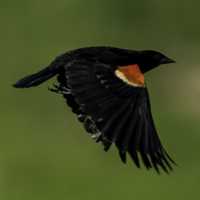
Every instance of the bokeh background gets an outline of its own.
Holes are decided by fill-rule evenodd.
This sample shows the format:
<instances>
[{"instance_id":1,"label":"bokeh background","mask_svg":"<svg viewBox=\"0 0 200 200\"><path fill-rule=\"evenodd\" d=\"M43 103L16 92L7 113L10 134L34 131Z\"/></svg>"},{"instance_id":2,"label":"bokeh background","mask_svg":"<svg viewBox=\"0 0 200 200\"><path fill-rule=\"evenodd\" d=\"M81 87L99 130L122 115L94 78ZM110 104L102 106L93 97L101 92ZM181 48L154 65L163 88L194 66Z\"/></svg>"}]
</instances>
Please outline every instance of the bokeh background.
<instances>
[{"instance_id":1,"label":"bokeh background","mask_svg":"<svg viewBox=\"0 0 200 200\"><path fill-rule=\"evenodd\" d=\"M0 97L1 118L0 133L0 200L44 200L63 199L78 200L109 199L122 200L143 199L156 200L199 199L200 195L200 96L200 62L199 57L200 43L200 0L170 0L166 1L154 0L125 0L60 0L56 1L44 0L30 0L10 1L0 0L0 22L1 26L0 35L1 72ZM18 90L11 87L15 81L25 75L35 72L48 64L56 56L68 50L86 46L96 46L99 45L108 45L136 49L153 49L161 51L178 62L176 64L163 66L146 74L146 80L150 91L153 113L162 141L178 165L171 175L157 175L154 171L138 170L129 160L128 165L122 165L114 148L108 153L104 153L101 146L93 142L88 136L64 102L61 96L51 93L47 89L55 80L50 81L37 88L26 90Z\"/></svg>"}]
</instances>

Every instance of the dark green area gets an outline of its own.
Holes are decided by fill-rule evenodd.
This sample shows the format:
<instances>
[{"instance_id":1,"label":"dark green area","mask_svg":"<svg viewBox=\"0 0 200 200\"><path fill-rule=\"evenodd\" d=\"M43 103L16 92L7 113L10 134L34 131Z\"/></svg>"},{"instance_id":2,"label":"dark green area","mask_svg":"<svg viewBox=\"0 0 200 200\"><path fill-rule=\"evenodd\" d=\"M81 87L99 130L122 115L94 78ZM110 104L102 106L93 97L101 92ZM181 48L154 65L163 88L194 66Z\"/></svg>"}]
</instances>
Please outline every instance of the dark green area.
<instances>
[{"instance_id":1,"label":"dark green area","mask_svg":"<svg viewBox=\"0 0 200 200\"><path fill-rule=\"evenodd\" d=\"M199 12L200 2L196 0L187 1L183 0L172 1L146 0L137 1L129 0L123 1L109 0L60 0L56 1L36 0L5 1L1 0L0 3L1 75L0 93L1 101L0 162L0 200L42 200L65 199L76 200L109 199L122 200L142 199L157 200L198 199L200 195L200 155L200 65L199 57L200 47L200 16ZM47 88L53 81L45 84L40 87L27 90L18 90L10 87L18 78L36 71L45 66L57 55L70 49L95 45L108 45L136 49L151 49L160 50L173 59L177 60L177 64L164 66L146 74L147 84L149 88L154 116L162 141L178 165L170 176L164 174L160 176L153 171L137 170L129 160L127 167L120 162L114 147L109 153L104 153L101 146L95 143L90 139L69 109L65 105L64 100L58 95L48 92Z\"/></svg>"}]
</instances>

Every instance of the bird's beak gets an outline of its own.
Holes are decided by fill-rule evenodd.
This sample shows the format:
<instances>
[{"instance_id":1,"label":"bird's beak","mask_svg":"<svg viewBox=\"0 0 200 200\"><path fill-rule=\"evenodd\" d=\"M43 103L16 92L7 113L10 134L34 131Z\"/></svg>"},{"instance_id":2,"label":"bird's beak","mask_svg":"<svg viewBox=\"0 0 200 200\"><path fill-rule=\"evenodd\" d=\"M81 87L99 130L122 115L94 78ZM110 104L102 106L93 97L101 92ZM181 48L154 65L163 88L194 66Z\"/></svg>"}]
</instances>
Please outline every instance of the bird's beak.
<instances>
[{"instance_id":1,"label":"bird's beak","mask_svg":"<svg viewBox=\"0 0 200 200\"><path fill-rule=\"evenodd\" d=\"M177 62L167 57L166 57L162 59L161 62L163 64L175 63Z\"/></svg>"}]
</instances>

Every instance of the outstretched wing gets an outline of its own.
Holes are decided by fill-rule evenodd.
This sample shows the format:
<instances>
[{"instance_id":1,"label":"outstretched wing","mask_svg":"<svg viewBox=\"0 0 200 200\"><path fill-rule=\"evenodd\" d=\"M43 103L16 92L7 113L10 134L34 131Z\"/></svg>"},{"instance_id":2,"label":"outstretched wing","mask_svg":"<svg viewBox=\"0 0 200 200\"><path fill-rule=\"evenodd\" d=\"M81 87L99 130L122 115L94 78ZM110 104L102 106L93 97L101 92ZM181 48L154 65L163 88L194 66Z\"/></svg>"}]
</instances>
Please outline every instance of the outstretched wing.
<instances>
[{"instance_id":1,"label":"outstretched wing","mask_svg":"<svg viewBox=\"0 0 200 200\"><path fill-rule=\"evenodd\" d=\"M175 162L170 158L166 151L163 147L156 131L151 112L148 92L146 87L136 87L127 83L116 76L116 67L96 62L97 63L80 60L79 61L75 61L65 66L65 80L60 81L62 87L68 87L68 94L64 94L68 102L73 102L72 108L75 109L75 114L84 116L83 122L87 125L87 121L90 125L86 127L87 131L92 133L93 136L96 137L97 142L101 141L103 144L106 152L114 142L118 149L121 160L126 164L126 153L128 152L137 167L140 167L141 160L146 167L146 169L155 168L158 173L161 167L166 172L172 170L171 163Z\"/></svg>"}]
</instances>

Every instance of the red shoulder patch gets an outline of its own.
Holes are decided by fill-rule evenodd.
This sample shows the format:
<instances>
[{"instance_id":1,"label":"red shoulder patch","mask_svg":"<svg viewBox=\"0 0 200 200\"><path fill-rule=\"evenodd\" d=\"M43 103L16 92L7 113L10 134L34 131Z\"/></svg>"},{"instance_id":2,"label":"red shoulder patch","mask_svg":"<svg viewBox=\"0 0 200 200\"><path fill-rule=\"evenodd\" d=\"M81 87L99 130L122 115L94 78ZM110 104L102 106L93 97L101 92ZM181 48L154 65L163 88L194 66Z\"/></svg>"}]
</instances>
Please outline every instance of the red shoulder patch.
<instances>
[{"instance_id":1,"label":"red shoulder patch","mask_svg":"<svg viewBox=\"0 0 200 200\"><path fill-rule=\"evenodd\" d=\"M138 65L137 64L133 64L131 65L123 66L119 66L115 72L115 74L116 76L124 81L129 84L137 87L144 87L145 83L144 79L144 75L141 71Z\"/></svg>"}]
</instances>

